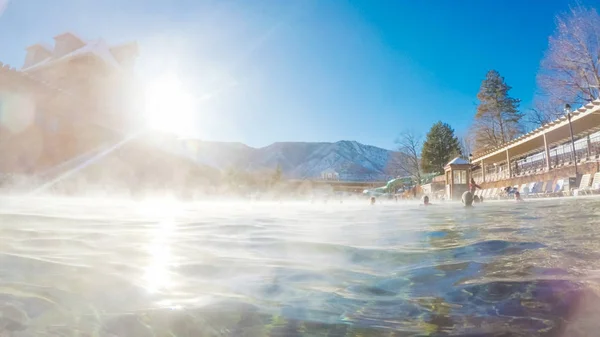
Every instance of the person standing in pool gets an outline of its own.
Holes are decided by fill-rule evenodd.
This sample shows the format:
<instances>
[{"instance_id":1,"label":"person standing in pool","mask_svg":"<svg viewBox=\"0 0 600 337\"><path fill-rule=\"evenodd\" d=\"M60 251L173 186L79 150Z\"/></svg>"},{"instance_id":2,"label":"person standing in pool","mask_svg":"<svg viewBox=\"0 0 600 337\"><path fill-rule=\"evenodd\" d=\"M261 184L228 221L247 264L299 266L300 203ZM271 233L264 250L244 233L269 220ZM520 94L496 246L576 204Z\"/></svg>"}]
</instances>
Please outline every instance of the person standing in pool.
<instances>
[{"instance_id":1,"label":"person standing in pool","mask_svg":"<svg viewBox=\"0 0 600 337\"><path fill-rule=\"evenodd\" d=\"M524 201L521 197L520 192L516 191L514 194L514 197L515 201L520 202Z\"/></svg>"},{"instance_id":2,"label":"person standing in pool","mask_svg":"<svg viewBox=\"0 0 600 337\"><path fill-rule=\"evenodd\" d=\"M462 196L461 199L461 200L465 207L472 207L473 201L473 195L471 191L465 191Z\"/></svg>"},{"instance_id":3,"label":"person standing in pool","mask_svg":"<svg viewBox=\"0 0 600 337\"><path fill-rule=\"evenodd\" d=\"M475 193L476 189L481 189L481 187L477 184L476 183L473 177L471 177L471 180L469 186L469 191L473 194Z\"/></svg>"}]
</instances>

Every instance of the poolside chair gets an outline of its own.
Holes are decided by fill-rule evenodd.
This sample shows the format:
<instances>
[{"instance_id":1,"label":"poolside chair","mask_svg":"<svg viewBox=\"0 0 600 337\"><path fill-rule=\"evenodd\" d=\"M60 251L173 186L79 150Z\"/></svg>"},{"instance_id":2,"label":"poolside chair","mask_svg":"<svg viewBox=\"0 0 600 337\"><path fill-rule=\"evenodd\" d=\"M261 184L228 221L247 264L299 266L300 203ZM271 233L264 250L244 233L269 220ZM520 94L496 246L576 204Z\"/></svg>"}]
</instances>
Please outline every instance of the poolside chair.
<instances>
[{"instance_id":1,"label":"poolside chair","mask_svg":"<svg viewBox=\"0 0 600 337\"><path fill-rule=\"evenodd\" d=\"M529 196L532 197L539 197L541 192L543 191L544 182L540 181L539 182L535 182L530 184L530 191Z\"/></svg>"},{"instance_id":2,"label":"poolside chair","mask_svg":"<svg viewBox=\"0 0 600 337\"><path fill-rule=\"evenodd\" d=\"M573 190L574 195L584 194L588 194L590 191L590 184L591 174L584 174L581 178L581 180L578 188Z\"/></svg>"},{"instance_id":3,"label":"poolside chair","mask_svg":"<svg viewBox=\"0 0 600 337\"><path fill-rule=\"evenodd\" d=\"M600 192L600 172L598 172L594 174L591 185L590 190L591 193L596 193Z\"/></svg>"},{"instance_id":4,"label":"poolside chair","mask_svg":"<svg viewBox=\"0 0 600 337\"><path fill-rule=\"evenodd\" d=\"M600 192L600 172L596 172L592 178L592 183L590 187L590 193L596 193Z\"/></svg>"},{"instance_id":5,"label":"poolside chair","mask_svg":"<svg viewBox=\"0 0 600 337\"><path fill-rule=\"evenodd\" d=\"M497 192L498 188L493 188L490 193L489 198L492 199L496 199L497 195Z\"/></svg>"},{"instance_id":6,"label":"poolside chair","mask_svg":"<svg viewBox=\"0 0 600 337\"><path fill-rule=\"evenodd\" d=\"M539 197L546 197L550 195L553 191L553 180L549 180L545 182L541 190L538 194Z\"/></svg>"},{"instance_id":7,"label":"poolside chair","mask_svg":"<svg viewBox=\"0 0 600 337\"><path fill-rule=\"evenodd\" d=\"M558 179L555 184L554 187L552 194L554 196L558 196L563 195L564 181L564 179Z\"/></svg>"},{"instance_id":8,"label":"poolside chair","mask_svg":"<svg viewBox=\"0 0 600 337\"><path fill-rule=\"evenodd\" d=\"M535 193L534 190L537 183L538 185L538 182L532 182L528 184L529 193L531 194Z\"/></svg>"}]
</instances>

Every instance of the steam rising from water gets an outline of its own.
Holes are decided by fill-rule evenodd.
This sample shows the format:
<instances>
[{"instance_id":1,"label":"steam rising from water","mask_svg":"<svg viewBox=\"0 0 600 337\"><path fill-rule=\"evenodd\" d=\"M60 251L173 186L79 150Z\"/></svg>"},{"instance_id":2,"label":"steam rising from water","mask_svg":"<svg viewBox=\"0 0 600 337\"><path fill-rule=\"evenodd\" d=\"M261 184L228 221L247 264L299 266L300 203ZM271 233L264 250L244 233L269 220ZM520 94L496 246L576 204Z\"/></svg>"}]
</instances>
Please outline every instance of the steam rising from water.
<instances>
[{"instance_id":1,"label":"steam rising from water","mask_svg":"<svg viewBox=\"0 0 600 337\"><path fill-rule=\"evenodd\" d=\"M483 204L468 210L456 204L442 204L427 208L388 201L371 206L366 202L323 203L295 202L221 202L183 203L170 198L136 202L128 200L31 197L0 199L0 262L2 266L0 282L1 316L5 323L1 329L25 336L52 334L72 335L77 331L105 336L118 335L134 336L161 335L193 336L204 335L248 336L285 335L384 335L392 330L415 334L484 335L494 333L578 336L600 328L594 319L600 312L596 271L599 265L596 215L600 214L596 199L533 201L517 204L508 202ZM60 334L57 327L53 322L61 322Z\"/></svg>"}]
</instances>

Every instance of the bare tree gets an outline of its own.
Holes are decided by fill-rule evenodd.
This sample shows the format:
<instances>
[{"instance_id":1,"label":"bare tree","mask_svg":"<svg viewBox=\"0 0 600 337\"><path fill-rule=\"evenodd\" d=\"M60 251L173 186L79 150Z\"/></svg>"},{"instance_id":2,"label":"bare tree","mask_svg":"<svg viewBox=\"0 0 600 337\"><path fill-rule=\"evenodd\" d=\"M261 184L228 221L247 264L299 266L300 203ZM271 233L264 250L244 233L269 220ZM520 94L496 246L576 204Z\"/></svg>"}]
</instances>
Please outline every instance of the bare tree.
<instances>
[{"instance_id":1,"label":"bare tree","mask_svg":"<svg viewBox=\"0 0 600 337\"><path fill-rule=\"evenodd\" d=\"M417 183L421 182L421 176L420 155L423 143L421 136L415 135L413 131L406 130L400 134L396 140L396 144L398 145L398 152L400 153L400 157L397 163L398 168L413 177Z\"/></svg>"},{"instance_id":2,"label":"bare tree","mask_svg":"<svg viewBox=\"0 0 600 337\"><path fill-rule=\"evenodd\" d=\"M538 85L546 99L541 98L548 103L562 108L567 103L573 105L584 104L599 97L600 73L600 17L595 9L579 5L556 17L556 29L553 35L549 37L549 46L544 57L537 77ZM544 110L540 113L552 115L553 111Z\"/></svg>"},{"instance_id":3,"label":"bare tree","mask_svg":"<svg viewBox=\"0 0 600 337\"><path fill-rule=\"evenodd\" d=\"M470 154L472 154L472 153L474 146L473 147L474 140L467 132L463 135L458 137L460 149L462 154L463 159L467 159Z\"/></svg>"},{"instance_id":4,"label":"bare tree","mask_svg":"<svg viewBox=\"0 0 600 337\"><path fill-rule=\"evenodd\" d=\"M542 99L536 98L534 102L534 106L528 110L526 122L531 126L532 130L533 129L546 124L560 117L564 114L563 105L555 101L548 98Z\"/></svg>"}]
</instances>

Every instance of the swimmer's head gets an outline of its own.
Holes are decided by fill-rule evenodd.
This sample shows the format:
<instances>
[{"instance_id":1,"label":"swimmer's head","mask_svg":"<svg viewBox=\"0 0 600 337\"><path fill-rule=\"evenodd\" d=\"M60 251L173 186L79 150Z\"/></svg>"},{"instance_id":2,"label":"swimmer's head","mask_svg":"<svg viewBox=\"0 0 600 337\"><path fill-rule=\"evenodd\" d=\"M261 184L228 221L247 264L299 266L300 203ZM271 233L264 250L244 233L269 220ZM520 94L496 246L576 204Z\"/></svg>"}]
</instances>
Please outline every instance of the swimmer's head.
<instances>
[{"instance_id":1,"label":"swimmer's head","mask_svg":"<svg viewBox=\"0 0 600 337\"><path fill-rule=\"evenodd\" d=\"M429 203L429 198L428 196L424 196L423 199L423 203L424 205L428 205Z\"/></svg>"},{"instance_id":2,"label":"swimmer's head","mask_svg":"<svg viewBox=\"0 0 600 337\"><path fill-rule=\"evenodd\" d=\"M473 198L473 202L475 203L479 203L480 201L480 200L479 196L475 195Z\"/></svg>"},{"instance_id":3,"label":"swimmer's head","mask_svg":"<svg viewBox=\"0 0 600 337\"><path fill-rule=\"evenodd\" d=\"M519 200L521 199L520 192L516 191L514 194L514 196L515 200Z\"/></svg>"},{"instance_id":4,"label":"swimmer's head","mask_svg":"<svg viewBox=\"0 0 600 337\"><path fill-rule=\"evenodd\" d=\"M464 192L461 199L463 204L467 207L468 207L472 206L473 202L473 194L469 191L465 191L467 192Z\"/></svg>"},{"instance_id":5,"label":"swimmer's head","mask_svg":"<svg viewBox=\"0 0 600 337\"><path fill-rule=\"evenodd\" d=\"M375 204L376 200L376 198L372 196L370 199L370 202L372 205Z\"/></svg>"}]
</instances>

